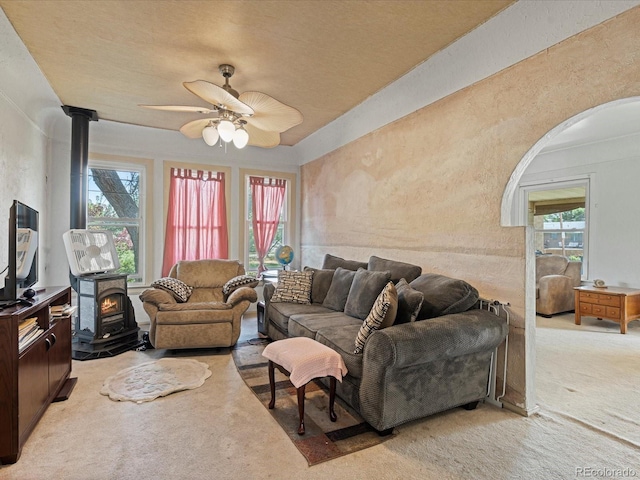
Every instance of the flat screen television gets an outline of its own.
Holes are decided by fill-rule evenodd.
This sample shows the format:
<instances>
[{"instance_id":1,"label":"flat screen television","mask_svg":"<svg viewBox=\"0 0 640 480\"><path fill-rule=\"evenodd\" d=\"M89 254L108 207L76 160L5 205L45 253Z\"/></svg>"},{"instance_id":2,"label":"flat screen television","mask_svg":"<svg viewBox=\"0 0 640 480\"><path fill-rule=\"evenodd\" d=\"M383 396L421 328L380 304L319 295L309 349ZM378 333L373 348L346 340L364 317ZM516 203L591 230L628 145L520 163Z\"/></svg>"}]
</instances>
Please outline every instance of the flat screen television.
<instances>
[{"instance_id":1,"label":"flat screen television","mask_svg":"<svg viewBox=\"0 0 640 480\"><path fill-rule=\"evenodd\" d=\"M38 253L39 215L36 210L14 199L10 208L8 230L8 263L0 305L11 305L23 300L22 296L31 297L31 292L25 291L38 282Z\"/></svg>"}]
</instances>

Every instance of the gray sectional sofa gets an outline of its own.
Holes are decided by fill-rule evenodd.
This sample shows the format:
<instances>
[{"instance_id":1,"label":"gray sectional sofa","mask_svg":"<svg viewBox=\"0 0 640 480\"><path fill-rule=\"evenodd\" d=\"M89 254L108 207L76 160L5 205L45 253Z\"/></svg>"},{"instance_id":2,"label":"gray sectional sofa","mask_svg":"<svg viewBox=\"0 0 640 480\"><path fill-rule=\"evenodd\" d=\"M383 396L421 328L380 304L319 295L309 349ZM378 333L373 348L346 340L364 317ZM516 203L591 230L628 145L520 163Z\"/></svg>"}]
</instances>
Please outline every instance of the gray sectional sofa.
<instances>
[{"instance_id":1,"label":"gray sectional sofa","mask_svg":"<svg viewBox=\"0 0 640 480\"><path fill-rule=\"evenodd\" d=\"M275 289L274 284L266 284L264 289L266 333L273 340L303 335L331 347L342 355L349 372L337 386L337 394L360 414L370 425L381 433L390 433L395 426L458 406L473 408L487 395L490 367L493 353L507 336L507 325L500 317L478 307L478 291L466 282L435 274L421 274L421 267L372 256L367 263L348 260L326 254L322 269L304 269L313 271L310 303L271 302ZM397 293L397 310L393 325L373 332L368 338L361 354L354 354L354 342L363 321L380 291L390 281L394 282Z\"/></svg>"}]
</instances>

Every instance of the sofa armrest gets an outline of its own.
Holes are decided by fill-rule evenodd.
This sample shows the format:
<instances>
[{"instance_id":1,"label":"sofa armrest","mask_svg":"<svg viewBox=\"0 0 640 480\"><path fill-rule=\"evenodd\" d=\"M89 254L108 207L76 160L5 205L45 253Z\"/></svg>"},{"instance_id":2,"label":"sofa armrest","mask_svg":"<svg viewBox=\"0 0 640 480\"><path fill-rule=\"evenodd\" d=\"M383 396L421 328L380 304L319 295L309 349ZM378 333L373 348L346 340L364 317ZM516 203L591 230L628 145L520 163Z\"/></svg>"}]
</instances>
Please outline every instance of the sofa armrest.
<instances>
[{"instance_id":1,"label":"sofa armrest","mask_svg":"<svg viewBox=\"0 0 640 480\"><path fill-rule=\"evenodd\" d=\"M369 363L378 364L387 368L401 368L428 363L438 359L449 358L495 349L506 337L508 329L506 322L494 314L485 310L475 309L461 313L447 315L440 317L397 325L374 332L367 341L364 348L363 371L367 371Z\"/></svg>"},{"instance_id":2,"label":"sofa armrest","mask_svg":"<svg viewBox=\"0 0 640 480\"><path fill-rule=\"evenodd\" d=\"M246 300L252 303L257 302L257 294L254 288L246 287L240 287L232 292L227 299L226 303L233 306L239 303L244 300Z\"/></svg>"},{"instance_id":3,"label":"sofa armrest","mask_svg":"<svg viewBox=\"0 0 640 480\"><path fill-rule=\"evenodd\" d=\"M573 296L574 281L571 277L564 275L548 275L540 278L538 285L538 296L542 299L550 297L568 292Z\"/></svg>"},{"instance_id":4,"label":"sofa armrest","mask_svg":"<svg viewBox=\"0 0 640 480\"><path fill-rule=\"evenodd\" d=\"M269 282L265 282L263 288L263 297L264 295L265 304L267 304L270 302L271 298L275 292L275 286L273 283Z\"/></svg>"},{"instance_id":5,"label":"sofa armrest","mask_svg":"<svg viewBox=\"0 0 640 480\"><path fill-rule=\"evenodd\" d=\"M177 302L174 296L165 290L153 288L150 288L143 291L139 296L140 300L144 303L149 303L154 305L157 307L161 304L176 304Z\"/></svg>"}]
</instances>

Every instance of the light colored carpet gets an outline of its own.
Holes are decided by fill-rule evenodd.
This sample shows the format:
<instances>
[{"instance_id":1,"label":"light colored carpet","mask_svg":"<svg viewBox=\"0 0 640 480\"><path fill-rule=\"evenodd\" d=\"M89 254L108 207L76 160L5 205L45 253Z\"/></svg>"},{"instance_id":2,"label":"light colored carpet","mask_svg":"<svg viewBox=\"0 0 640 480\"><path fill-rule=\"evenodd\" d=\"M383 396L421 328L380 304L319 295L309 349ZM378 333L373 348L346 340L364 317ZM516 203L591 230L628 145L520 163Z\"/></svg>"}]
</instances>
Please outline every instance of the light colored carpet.
<instances>
[{"instance_id":1,"label":"light colored carpet","mask_svg":"<svg viewBox=\"0 0 640 480\"><path fill-rule=\"evenodd\" d=\"M276 394L275 409L268 408L271 398L268 370L268 360L261 354L268 343L265 339L239 342L231 354L240 375L247 385L277 422L310 465L332 460L343 455L347 455L366 448L370 448L392 438L392 436L381 436L369 425L364 421L360 415L338 397L335 402L336 421L332 422L329 417L329 391L316 379L308 383L305 388L305 435L298 435L299 417L297 391L288 378L277 368L274 373Z\"/></svg>"},{"instance_id":2,"label":"light colored carpet","mask_svg":"<svg viewBox=\"0 0 640 480\"><path fill-rule=\"evenodd\" d=\"M104 383L100 393L116 401L131 401L139 403L153 400L180 391L194 389L202 386L206 379L210 377L212 373L207 364L193 359L177 358L163 358L126 368L107 378Z\"/></svg>"},{"instance_id":3,"label":"light colored carpet","mask_svg":"<svg viewBox=\"0 0 640 480\"><path fill-rule=\"evenodd\" d=\"M107 401L98 393L104 379L122 369L165 356L179 356L165 351L127 352L117 357L73 363L78 382L69 400L52 404L29 439L17 464L0 467L0 479L24 480L50 478L76 480L147 479L276 479L289 478L322 479L564 479L577 478L578 469L614 469L633 468L640 477L639 449L613 435L604 434L546 408L550 398L541 390L540 395L545 401L540 414L527 418L485 404L472 411L455 409L401 426L393 438L380 445L310 467L275 420L241 379L227 349L199 353L185 352L179 358L193 358L208 364L213 374L199 389L180 392L143 404ZM566 359L539 353L538 362L543 369L546 356L560 370ZM257 336L255 318L243 321L244 334ZM604 333L599 337L602 342L623 336ZM631 361L626 375L637 375L639 371ZM615 376L607 374L599 383L606 389L606 382Z\"/></svg>"},{"instance_id":4,"label":"light colored carpet","mask_svg":"<svg viewBox=\"0 0 640 480\"><path fill-rule=\"evenodd\" d=\"M537 362L536 379L538 391L538 402L542 408L572 421L581 423L585 427L611 435L640 449L640 321L630 322L627 334L620 334L619 323L583 316L582 325L575 325L573 313L546 318L537 317L536 341L537 345Z\"/></svg>"}]
</instances>

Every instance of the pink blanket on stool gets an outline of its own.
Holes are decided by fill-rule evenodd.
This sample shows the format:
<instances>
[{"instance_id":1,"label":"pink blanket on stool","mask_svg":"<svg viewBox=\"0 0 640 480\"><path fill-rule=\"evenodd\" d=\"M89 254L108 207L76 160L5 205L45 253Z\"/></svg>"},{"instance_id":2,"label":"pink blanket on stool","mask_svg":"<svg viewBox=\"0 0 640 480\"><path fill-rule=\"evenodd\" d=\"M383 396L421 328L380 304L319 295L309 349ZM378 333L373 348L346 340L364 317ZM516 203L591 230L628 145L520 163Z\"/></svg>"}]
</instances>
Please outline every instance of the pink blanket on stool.
<instances>
[{"instance_id":1,"label":"pink blanket on stool","mask_svg":"<svg viewBox=\"0 0 640 480\"><path fill-rule=\"evenodd\" d=\"M340 354L328 347L307 337L294 337L273 342L266 346L262 355L290 372L290 381L297 389L315 378L332 376L341 382L343 377L348 371Z\"/></svg>"}]
</instances>

